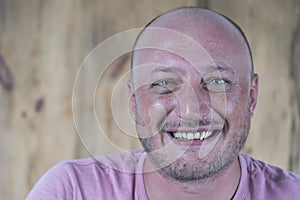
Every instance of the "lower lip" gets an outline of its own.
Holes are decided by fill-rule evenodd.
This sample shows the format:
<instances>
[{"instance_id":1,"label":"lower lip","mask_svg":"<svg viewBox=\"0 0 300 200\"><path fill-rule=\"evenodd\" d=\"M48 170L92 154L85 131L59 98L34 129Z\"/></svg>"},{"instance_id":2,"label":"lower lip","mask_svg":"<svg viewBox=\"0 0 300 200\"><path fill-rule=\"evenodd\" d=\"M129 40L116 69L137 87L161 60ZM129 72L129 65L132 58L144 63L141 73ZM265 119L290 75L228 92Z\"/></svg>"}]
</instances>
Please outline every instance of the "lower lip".
<instances>
[{"instance_id":1,"label":"lower lip","mask_svg":"<svg viewBox=\"0 0 300 200\"><path fill-rule=\"evenodd\" d=\"M201 146L204 140L196 139L198 140L192 140L188 142L191 143L190 146ZM175 138L174 137L174 139L175 139Z\"/></svg>"}]
</instances>

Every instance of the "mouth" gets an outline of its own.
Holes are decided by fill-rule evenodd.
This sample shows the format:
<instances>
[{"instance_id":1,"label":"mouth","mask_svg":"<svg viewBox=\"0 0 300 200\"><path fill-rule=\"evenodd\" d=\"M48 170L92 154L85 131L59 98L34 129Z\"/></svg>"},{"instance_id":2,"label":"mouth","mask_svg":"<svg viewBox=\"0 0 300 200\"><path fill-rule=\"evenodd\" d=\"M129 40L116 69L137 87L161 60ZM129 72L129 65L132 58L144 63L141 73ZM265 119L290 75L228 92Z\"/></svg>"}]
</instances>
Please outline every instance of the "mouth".
<instances>
[{"instance_id":1,"label":"mouth","mask_svg":"<svg viewBox=\"0 0 300 200\"><path fill-rule=\"evenodd\" d=\"M184 128L169 130L165 130L164 132L169 136L168 138L172 140L174 142L179 145L190 146L198 146L198 147L205 143L203 142L205 141L209 142L214 142L214 140L218 138L226 132L226 126L222 127L224 128L207 129L209 128L193 129L188 128L182 129Z\"/></svg>"},{"instance_id":2,"label":"mouth","mask_svg":"<svg viewBox=\"0 0 300 200\"><path fill-rule=\"evenodd\" d=\"M208 139L221 132L223 131L221 130L214 130L212 131L193 132L169 132L169 133L173 138L183 140L203 140Z\"/></svg>"}]
</instances>

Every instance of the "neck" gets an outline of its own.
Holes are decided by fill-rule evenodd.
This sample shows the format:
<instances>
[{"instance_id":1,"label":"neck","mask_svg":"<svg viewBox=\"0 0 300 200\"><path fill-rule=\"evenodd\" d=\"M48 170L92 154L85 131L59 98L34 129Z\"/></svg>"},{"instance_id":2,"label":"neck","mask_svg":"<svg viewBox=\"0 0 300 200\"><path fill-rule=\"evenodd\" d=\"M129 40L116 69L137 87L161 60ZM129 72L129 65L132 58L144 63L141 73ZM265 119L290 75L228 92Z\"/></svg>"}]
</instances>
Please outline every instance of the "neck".
<instances>
[{"instance_id":1,"label":"neck","mask_svg":"<svg viewBox=\"0 0 300 200\"><path fill-rule=\"evenodd\" d=\"M147 157L144 164L144 171L148 171L144 173L144 180L146 191L148 196L150 200L161 199L174 199L172 200L181 199L213 199L226 199L230 200L234 195L237 189L241 175L241 171L239 161L237 157L227 168L223 170L218 174L213 177L204 180L182 181L171 178L164 175L157 171L150 169L155 169L152 163Z\"/></svg>"}]
</instances>

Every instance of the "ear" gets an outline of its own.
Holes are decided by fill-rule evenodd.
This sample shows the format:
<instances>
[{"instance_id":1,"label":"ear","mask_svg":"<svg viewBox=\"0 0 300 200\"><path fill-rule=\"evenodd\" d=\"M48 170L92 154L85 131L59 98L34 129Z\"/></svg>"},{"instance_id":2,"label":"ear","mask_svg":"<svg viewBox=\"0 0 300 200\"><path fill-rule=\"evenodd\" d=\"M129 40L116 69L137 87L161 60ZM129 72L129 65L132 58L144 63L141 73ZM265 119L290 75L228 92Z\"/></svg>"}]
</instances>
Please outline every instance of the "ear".
<instances>
[{"instance_id":1,"label":"ear","mask_svg":"<svg viewBox=\"0 0 300 200\"><path fill-rule=\"evenodd\" d=\"M252 118L258 99L259 83L259 78L258 74L255 73L253 78L251 82L250 89L250 95L249 93L250 101L250 114L251 118Z\"/></svg>"},{"instance_id":2,"label":"ear","mask_svg":"<svg viewBox=\"0 0 300 200\"><path fill-rule=\"evenodd\" d=\"M128 80L127 83L128 90L129 100L130 106L133 113L135 113L136 106L135 95L135 91L132 83L131 80Z\"/></svg>"}]
</instances>

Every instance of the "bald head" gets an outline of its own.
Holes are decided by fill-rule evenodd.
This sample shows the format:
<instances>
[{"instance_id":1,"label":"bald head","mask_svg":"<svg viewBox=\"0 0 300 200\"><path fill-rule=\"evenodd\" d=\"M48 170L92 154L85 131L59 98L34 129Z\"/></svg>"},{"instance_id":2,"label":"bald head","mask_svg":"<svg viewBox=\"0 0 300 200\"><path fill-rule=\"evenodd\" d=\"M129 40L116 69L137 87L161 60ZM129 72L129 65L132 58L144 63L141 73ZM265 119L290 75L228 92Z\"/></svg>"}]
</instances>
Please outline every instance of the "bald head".
<instances>
[{"instance_id":1,"label":"bald head","mask_svg":"<svg viewBox=\"0 0 300 200\"><path fill-rule=\"evenodd\" d=\"M215 63L222 65L226 64L229 65L237 64L244 68L249 68L248 72L250 77L253 78L253 64L251 52L247 39L241 29L233 22L231 20L220 14L209 10L193 7L186 7L184 8L176 9L161 15L149 22L139 35L134 46L132 57L132 67L142 64L139 60L137 50L140 49L147 49L154 48L152 49L169 50L169 46L179 46L182 44L195 43L202 48ZM181 34L186 39L178 39L177 34ZM238 55L241 62L236 63L237 55ZM153 44L158 43L159 44L153 46ZM181 53L175 52L177 54Z\"/></svg>"}]
</instances>

